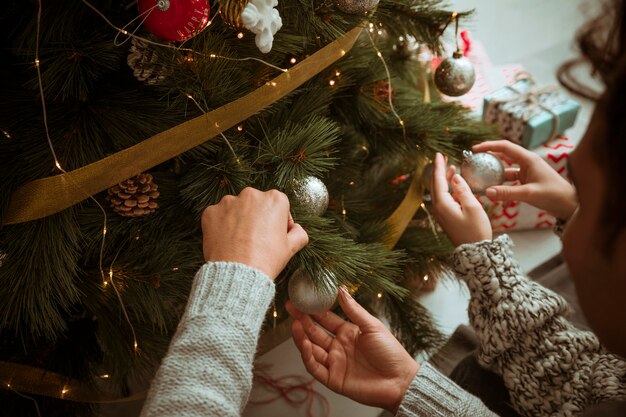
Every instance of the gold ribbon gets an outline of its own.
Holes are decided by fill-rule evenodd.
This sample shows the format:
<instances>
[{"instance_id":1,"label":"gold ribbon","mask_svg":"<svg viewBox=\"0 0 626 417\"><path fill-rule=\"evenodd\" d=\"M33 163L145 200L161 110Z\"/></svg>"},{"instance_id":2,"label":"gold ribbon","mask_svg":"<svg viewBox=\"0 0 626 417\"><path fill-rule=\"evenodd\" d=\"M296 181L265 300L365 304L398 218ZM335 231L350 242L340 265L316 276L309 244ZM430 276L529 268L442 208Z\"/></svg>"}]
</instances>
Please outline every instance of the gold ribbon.
<instances>
[{"instance_id":1,"label":"gold ribbon","mask_svg":"<svg viewBox=\"0 0 626 417\"><path fill-rule=\"evenodd\" d=\"M345 55L352 47L361 32L362 27L356 27L337 40L326 46L265 85L242 97L219 108L160 133L137 144L91 164L60 175L35 180L20 187L12 194L10 202L2 220L3 225L20 223L39 219L59 212L126 179L166 161L216 136L279 100L313 77Z\"/></svg>"},{"instance_id":2,"label":"gold ribbon","mask_svg":"<svg viewBox=\"0 0 626 417\"><path fill-rule=\"evenodd\" d=\"M553 114L552 125L552 129L549 140L553 139L557 136L560 119L559 115L555 111L541 103L540 99L542 95L557 93L558 89L554 86L548 86L541 88L535 87L536 83L534 79L529 73L523 71L515 75L515 82L519 81L526 80L530 83L530 87L528 91L522 91L515 88L511 84L506 87L518 95L509 99L494 99L495 104L512 104L510 105L522 104L527 105L522 114L522 121L527 122L537 114L538 110L542 110Z\"/></svg>"}]
</instances>

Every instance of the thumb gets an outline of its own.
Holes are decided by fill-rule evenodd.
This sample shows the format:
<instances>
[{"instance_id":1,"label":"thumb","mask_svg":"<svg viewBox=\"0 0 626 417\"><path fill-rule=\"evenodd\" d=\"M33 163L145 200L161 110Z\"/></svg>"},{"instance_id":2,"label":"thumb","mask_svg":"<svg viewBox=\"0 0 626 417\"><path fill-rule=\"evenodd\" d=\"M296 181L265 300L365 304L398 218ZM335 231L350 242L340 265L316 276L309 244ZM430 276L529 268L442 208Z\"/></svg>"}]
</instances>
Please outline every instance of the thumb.
<instances>
[{"instance_id":1,"label":"thumb","mask_svg":"<svg viewBox=\"0 0 626 417\"><path fill-rule=\"evenodd\" d=\"M517 185L513 186L505 185L500 186L494 186L490 187L485 191L485 195L490 198L495 200L506 201L526 201L529 193L528 187L525 185Z\"/></svg>"},{"instance_id":2,"label":"thumb","mask_svg":"<svg viewBox=\"0 0 626 417\"><path fill-rule=\"evenodd\" d=\"M465 180L461 175L455 174L452 179L453 187L453 194L456 201L460 204L462 208L472 207L480 204L474 195L470 187Z\"/></svg>"},{"instance_id":3,"label":"thumb","mask_svg":"<svg viewBox=\"0 0 626 417\"><path fill-rule=\"evenodd\" d=\"M301 250L307 245L309 240L308 235L301 225L297 223L292 223L287 233L287 238L288 244L290 248L294 254Z\"/></svg>"},{"instance_id":4,"label":"thumb","mask_svg":"<svg viewBox=\"0 0 626 417\"><path fill-rule=\"evenodd\" d=\"M353 298L345 287L340 288L339 303L342 309L350 320L362 330L372 329L380 322L358 303Z\"/></svg>"}]
</instances>

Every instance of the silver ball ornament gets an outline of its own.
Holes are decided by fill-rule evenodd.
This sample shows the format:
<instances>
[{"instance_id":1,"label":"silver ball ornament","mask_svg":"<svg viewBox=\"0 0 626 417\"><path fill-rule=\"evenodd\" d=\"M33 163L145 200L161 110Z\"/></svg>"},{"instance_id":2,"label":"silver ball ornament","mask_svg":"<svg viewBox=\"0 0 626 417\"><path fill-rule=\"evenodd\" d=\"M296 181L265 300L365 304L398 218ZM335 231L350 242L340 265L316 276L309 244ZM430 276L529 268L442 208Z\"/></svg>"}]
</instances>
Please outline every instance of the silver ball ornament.
<instances>
[{"instance_id":1,"label":"silver ball ornament","mask_svg":"<svg viewBox=\"0 0 626 417\"><path fill-rule=\"evenodd\" d=\"M294 181L293 188L293 193L295 197L297 205L305 208L311 213L322 216L328 207L329 201L329 193L324 183L319 179L313 176L309 176L299 180Z\"/></svg>"},{"instance_id":2,"label":"silver ball ornament","mask_svg":"<svg viewBox=\"0 0 626 417\"><path fill-rule=\"evenodd\" d=\"M296 308L301 311L308 314L318 314L329 310L335 303L338 293L338 288L335 283L334 276L331 272L327 271L323 274L322 279L325 280L330 291L318 290L309 276L301 267L289 278L288 287L289 298Z\"/></svg>"},{"instance_id":3,"label":"silver ball ornament","mask_svg":"<svg viewBox=\"0 0 626 417\"><path fill-rule=\"evenodd\" d=\"M501 161L495 156L489 153L473 153L469 151L464 151L464 160L461 166L461 174L472 190L476 194L483 194L488 187L502 184L505 179L505 170Z\"/></svg>"},{"instance_id":4,"label":"silver ball ornament","mask_svg":"<svg viewBox=\"0 0 626 417\"><path fill-rule=\"evenodd\" d=\"M470 91L475 81L475 72L471 62L459 52L455 52L452 57L448 57L441 62L435 71L434 80L436 85L440 92L446 95L455 97L460 96Z\"/></svg>"},{"instance_id":5,"label":"silver ball ornament","mask_svg":"<svg viewBox=\"0 0 626 417\"><path fill-rule=\"evenodd\" d=\"M380 0L337 0L336 4L339 9L343 12L353 14L359 14L363 15L374 9L378 4Z\"/></svg>"}]
</instances>

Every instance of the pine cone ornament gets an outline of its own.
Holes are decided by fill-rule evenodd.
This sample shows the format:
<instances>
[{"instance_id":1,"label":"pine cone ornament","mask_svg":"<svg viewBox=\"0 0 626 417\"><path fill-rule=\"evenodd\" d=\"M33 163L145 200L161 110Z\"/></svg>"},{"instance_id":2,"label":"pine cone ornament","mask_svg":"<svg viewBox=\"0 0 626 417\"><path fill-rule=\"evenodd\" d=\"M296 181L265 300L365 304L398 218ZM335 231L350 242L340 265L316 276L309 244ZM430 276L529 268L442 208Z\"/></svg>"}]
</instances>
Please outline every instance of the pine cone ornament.
<instances>
[{"instance_id":1,"label":"pine cone ornament","mask_svg":"<svg viewBox=\"0 0 626 417\"><path fill-rule=\"evenodd\" d=\"M156 84L164 79L165 79L165 69L163 65L159 63L159 58L153 46L142 40L133 37L131 40L131 46L129 50L129 54L127 58L127 62L129 66L133 71L134 76L139 80L151 85Z\"/></svg>"},{"instance_id":2,"label":"pine cone ornament","mask_svg":"<svg viewBox=\"0 0 626 417\"><path fill-rule=\"evenodd\" d=\"M155 199L159 197L158 185L154 183L152 174L143 173L124 181L108 189L108 199L111 203L111 208L120 215L126 217L137 217L154 213L158 206Z\"/></svg>"}]
</instances>

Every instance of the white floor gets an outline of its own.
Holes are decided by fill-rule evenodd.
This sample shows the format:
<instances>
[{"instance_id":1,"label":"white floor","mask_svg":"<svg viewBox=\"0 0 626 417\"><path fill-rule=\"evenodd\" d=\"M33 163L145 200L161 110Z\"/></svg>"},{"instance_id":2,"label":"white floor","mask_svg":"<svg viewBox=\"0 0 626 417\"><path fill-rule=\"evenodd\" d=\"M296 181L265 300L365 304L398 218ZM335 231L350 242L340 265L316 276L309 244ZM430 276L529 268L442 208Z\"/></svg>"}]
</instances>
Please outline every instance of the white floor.
<instances>
[{"instance_id":1,"label":"white floor","mask_svg":"<svg viewBox=\"0 0 626 417\"><path fill-rule=\"evenodd\" d=\"M473 0L469 1L453 0L451 4L461 10L473 8L477 10L471 22L466 22L461 25L469 29L473 39L482 42L493 64L498 65L520 63L533 75L540 85L556 84L556 70L561 63L576 54L572 49L575 31L586 20L580 9L581 0ZM434 292L423 297L422 301L430 310L444 333L451 334L458 325L467 322L468 292L460 283L440 284ZM514 232L510 234L516 245L514 251L525 271L529 271L560 252L560 242L549 230ZM288 340L259 359L274 377L294 374L308 376L301 362L299 354L292 341ZM363 417L372 417L380 415L379 409L361 405L338 395L316 383L315 389L326 397L331 404L330 417L353 415ZM293 406L279 400L267 405L249 405L243 414L247 417L286 417L307 416L307 405ZM583 106L575 127L567 132L570 139L578 141L583 134L591 112L591 104L582 102ZM319 407L314 409L314 416L324 416ZM255 388L253 396L262 392Z\"/></svg>"}]
</instances>

